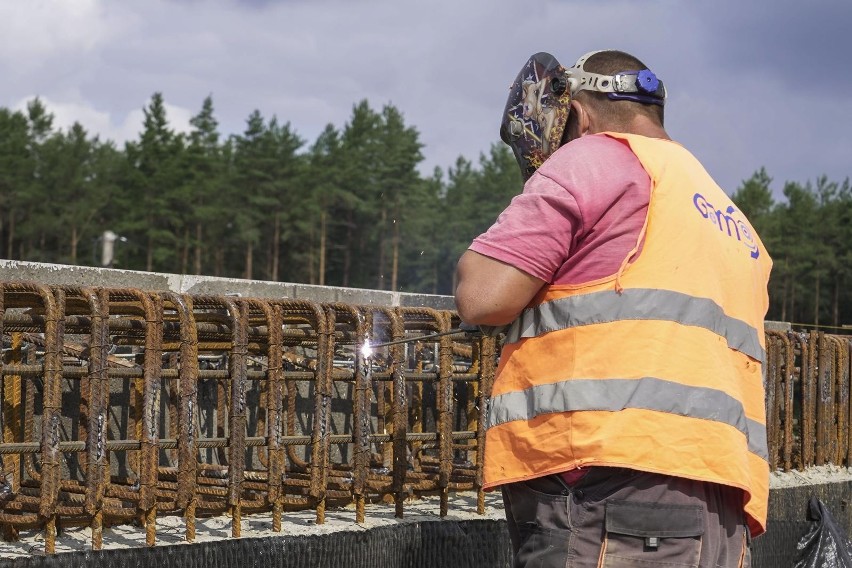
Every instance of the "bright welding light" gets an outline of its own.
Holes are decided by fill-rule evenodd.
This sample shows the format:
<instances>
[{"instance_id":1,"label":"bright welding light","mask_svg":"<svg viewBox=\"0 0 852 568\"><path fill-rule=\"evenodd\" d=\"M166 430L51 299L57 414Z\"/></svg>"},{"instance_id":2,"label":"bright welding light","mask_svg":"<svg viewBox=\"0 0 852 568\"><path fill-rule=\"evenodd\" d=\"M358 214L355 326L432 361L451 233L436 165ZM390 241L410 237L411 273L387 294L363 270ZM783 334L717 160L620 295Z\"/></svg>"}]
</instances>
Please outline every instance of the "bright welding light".
<instances>
[{"instance_id":1,"label":"bright welding light","mask_svg":"<svg viewBox=\"0 0 852 568\"><path fill-rule=\"evenodd\" d=\"M373 349L369 341L370 340L365 340L365 342L361 348L361 354L366 358L370 358L373 353Z\"/></svg>"}]
</instances>

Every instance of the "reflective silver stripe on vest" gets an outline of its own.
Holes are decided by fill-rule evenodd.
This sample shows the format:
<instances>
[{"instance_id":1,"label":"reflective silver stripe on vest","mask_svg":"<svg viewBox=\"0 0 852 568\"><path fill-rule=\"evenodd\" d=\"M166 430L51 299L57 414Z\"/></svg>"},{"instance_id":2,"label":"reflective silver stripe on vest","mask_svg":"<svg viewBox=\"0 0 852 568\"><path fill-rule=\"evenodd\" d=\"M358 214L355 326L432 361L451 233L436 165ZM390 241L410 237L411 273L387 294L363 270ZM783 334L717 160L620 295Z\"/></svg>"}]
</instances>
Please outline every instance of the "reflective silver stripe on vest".
<instances>
[{"instance_id":1,"label":"reflective silver stripe on vest","mask_svg":"<svg viewBox=\"0 0 852 568\"><path fill-rule=\"evenodd\" d=\"M489 428L511 421L528 420L544 414L571 411L619 411L625 409L643 409L724 423L736 428L747 437L749 451L767 461L768 457L765 425L747 418L740 402L722 391L703 387L692 387L652 377L638 379L575 379L532 387L525 390L496 395L490 402L487 424Z\"/></svg>"},{"instance_id":2,"label":"reflective silver stripe on vest","mask_svg":"<svg viewBox=\"0 0 852 568\"><path fill-rule=\"evenodd\" d=\"M610 290L557 299L525 310L511 326L507 334L506 343L514 343L523 338L535 337L548 332L580 326L626 320L659 320L676 322L684 325L704 328L726 339L729 347L761 362L765 361L765 350L761 347L757 330L741 320L728 316L718 304L710 299L696 297L674 291L655 289L626 289L620 294Z\"/></svg>"}]
</instances>

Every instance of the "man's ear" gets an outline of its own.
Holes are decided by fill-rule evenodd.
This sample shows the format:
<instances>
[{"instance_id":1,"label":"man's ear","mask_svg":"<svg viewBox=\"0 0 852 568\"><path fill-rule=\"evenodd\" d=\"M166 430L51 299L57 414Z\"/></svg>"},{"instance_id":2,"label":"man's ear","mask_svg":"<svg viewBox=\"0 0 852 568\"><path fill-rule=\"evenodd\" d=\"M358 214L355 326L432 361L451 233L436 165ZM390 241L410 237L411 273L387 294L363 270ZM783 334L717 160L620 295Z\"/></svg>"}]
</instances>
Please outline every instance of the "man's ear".
<instances>
[{"instance_id":1,"label":"man's ear","mask_svg":"<svg viewBox=\"0 0 852 568\"><path fill-rule=\"evenodd\" d=\"M588 133L591 123L591 119L588 112L584 106L575 99L570 102L571 111L570 112L574 114L577 131L573 134L577 137L580 137Z\"/></svg>"}]
</instances>

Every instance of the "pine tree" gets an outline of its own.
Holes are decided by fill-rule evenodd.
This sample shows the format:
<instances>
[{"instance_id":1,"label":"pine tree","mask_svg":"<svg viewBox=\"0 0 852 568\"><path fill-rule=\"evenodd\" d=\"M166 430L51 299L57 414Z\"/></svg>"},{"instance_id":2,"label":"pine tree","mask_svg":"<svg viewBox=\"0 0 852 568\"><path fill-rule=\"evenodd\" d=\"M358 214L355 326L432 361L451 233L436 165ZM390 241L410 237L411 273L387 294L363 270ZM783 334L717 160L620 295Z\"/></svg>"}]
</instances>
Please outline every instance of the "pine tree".
<instances>
[{"instance_id":1,"label":"pine tree","mask_svg":"<svg viewBox=\"0 0 852 568\"><path fill-rule=\"evenodd\" d=\"M836 202L834 206L837 211L833 218L836 228L835 240L833 244L836 252L838 270L836 276L832 309L832 325L839 326L843 324L852 325L852 291L849 284L852 280L852 186L848 177L840 184Z\"/></svg>"},{"instance_id":2,"label":"pine tree","mask_svg":"<svg viewBox=\"0 0 852 568\"><path fill-rule=\"evenodd\" d=\"M53 123L54 117L47 109L38 97L27 103L28 147L32 172L32 176L25 193L19 196L22 212L20 227L21 248L20 258L37 261L54 260L46 258L49 248L47 237L55 222L50 210L43 205L53 203L48 180L48 174L50 166L50 140L53 135Z\"/></svg>"},{"instance_id":3,"label":"pine tree","mask_svg":"<svg viewBox=\"0 0 852 568\"><path fill-rule=\"evenodd\" d=\"M288 237L282 231L282 227L290 227L289 223L299 212L294 208L301 172L301 161L296 154L303 142L292 129L289 123L279 124L275 116L266 124L259 111L255 110L249 117L244 135L234 138L235 150L234 158L235 190L239 195L239 202L246 205L236 209L235 222L238 235L245 248L244 277L253 278L255 252L264 241L266 245L266 277L277 281L281 257L281 240Z\"/></svg>"},{"instance_id":4,"label":"pine tree","mask_svg":"<svg viewBox=\"0 0 852 568\"><path fill-rule=\"evenodd\" d=\"M201 111L190 119L191 130L185 158L186 160L188 192L192 205L188 221L192 235L189 243L192 248L192 273L203 274L205 253L221 245L224 238L224 229L227 224L228 205L225 199L226 170L218 128L218 123L214 115L212 96L204 98Z\"/></svg>"},{"instance_id":5,"label":"pine tree","mask_svg":"<svg viewBox=\"0 0 852 568\"><path fill-rule=\"evenodd\" d=\"M377 140L381 117L370 108L368 102L364 100L354 107L351 118L343 130L340 156L341 174L341 188L346 198L335 204L331 214L337 221L332 238L336 244L334 270L335 278L328 283L344 286L369 287L375 281L371 278L377 257L374 245L370 244L370 237L374 234L377 216L374 188L376 187L379 146Z\"/></svg>"},{"instance_id":6,"label":"pine tree","mask_svg":"<svg viewBox=\"0 0 852 568\"><path fill-rule=\"evenodd\" d=\"M446 221L447 238L442 247L441 257L439 261L439 293L452 294L455 288L455 270L458 259L467 248L474 237L478 234L477 227L488 222L479 212L475 197L480 181L480 173L473 168L473 163L460 155L453 166L447 169L447 181L442 200L443 215Z\"/></svg>"},{"instance_id":7,"label":"pine tree","mask_svg":"<svg viewBox=\"0 0 852 568\"><path fill-rule=\"evenodd\" d=\"M310 245L307 255L308 265L308 283L325 285L328 268L329 236L333 204L349 201L348 196L342 187L341 141L340 134L332 124L327 124L310 149L308 155L308 173L305 180L305 186L307 190L304 205L308 222L307 233Z\"/></svg>"},{"instance_id":8,"label":"pine tree","mask_svg":"<svg viewBox=\"0 0 852 568\"><path fill-rule=\"evenodd\" d=\"M125 152L130 170L121 198L122 218L122 230L127 233L133 246L144 251L144 270L176 270L184 210L179 204L183 203L182 187L183 181L182 163L185 146L182 137L177 136L169 124L162 94L158 92L153 94L149 105L143 109L144 117L143 128L138 141L125 144Z\"/></svg>"},{"instance_id":9,"label":"pine tree","mask_svg":"<svg viewBox=\"0 0 852 568\"><path fill-rule=\"evenodd\" d=\"M814 190L818 205L816 225L814 229L815 247L813 252L815 265L814 275L813 306L814 326L825 321L824 315L829 317L836 326L840 307L835 304L839 301L840 287L845 268L841 268L839 261L842 254L844 231L840 224L842 212L840 206L840 200L841 185L830 180L824 175L817 178ZM826 295L834 301L826 301Z\"/></svg>"},{"instance_id":10,"label":"pine tree","mask_svg":"<svg viewBox=\"0 0 852 568\"><path fill-rule=\"evenodd\" d=\"M21 112L13 112L5 108L0 108L0 235L4 236L2 250L6 259L16 259L14 250L18 237L17 231L27 202L27 194L32 182L34 166L30 148L30 135L27 117Z\"/></svg>"},{"instance_id":11,"label":"pine tree","mask_svg":"<svg viewBox=\"0 0 852 568\"><path fill-rule=\"evenodd\" d=\"M273 117L268 126L267 134L270 138L271 150L274 157L271 174L272 182L269 188L269 198L273 205L271 212L272 222L269 245L267 278L273 281L278 281L281 275L281 265L287 267L287 276L298 274L294 269L296 256L295 251L300 248L298 244L304 237L305 226L302 220L307 209L302 202L305 197L303 188L306 163L306 157L297 154L304 142L291 127L290 123L278 124L277 118Z\"/></svg>"},{"instance_id":12,"label":"pine tree","mask_svg":"<svg viewBox=\"0 0 852 568\"><path fill-rule=\"evenodd\" d=\"M58 226L67 228L67 238L60 238L59 250L67 251L65 259L72 264L79 264L78 251L81 240L95 237L96 229L93 224L106 207L111 197L112 181L104 173L102 161L112 158L110 150L104 150L97 137L91 139L81 124L75 122L67 133L56 133L49 142L51 156L50 171L46 173L54 206L51 214L59 221ZM109 144L107 148L114 149Z\"/></svg>"},{"instance_id":13,"label":"pine tree","mask_svg":"<svg viewBox=\"0 0 852 568\"><path fill-rule=\"evenodd\" d=\"M440 198L443 188L442 172L437 167L430 178L418 180L416 184L408 189L405 198L403 218L405 231L400 244L400 272L398 289L402 291L422 292L434 294L438 293L440 261L443 246L451 235L446 231L444 209L444 205Z\"/></svg>"},{"instance_id":14,"label":"pine tree","mask_svg":"<svg viewBox=\"0 0 852 568\"><path fill-rule=\"evenodd\" d=\"M377 155L376 174L373 199L379 211L375 240L378 253L376 288L398 290L400 251L403 228L416 218L417 213L411 205L416 199L415 194L421 186L421 180L416 168L423 158L417 130L405 125L402 114L392 105L387 105L383 108L376 140L379 151ZM389 283L384 276L390 273Z\"/></svg>"},{"instance_id":15,"label":"pine tree","mask_svg":"<svg viewBox=\"0 0 852 568\"><path fill-rule=\"evenodd\" d=\"M733 200L760 234L760 222L770 215L775 204L770 187L772 180L767 173L764 167L757 171L736 190L732 196Z\"/></svg>"}]
</instances>

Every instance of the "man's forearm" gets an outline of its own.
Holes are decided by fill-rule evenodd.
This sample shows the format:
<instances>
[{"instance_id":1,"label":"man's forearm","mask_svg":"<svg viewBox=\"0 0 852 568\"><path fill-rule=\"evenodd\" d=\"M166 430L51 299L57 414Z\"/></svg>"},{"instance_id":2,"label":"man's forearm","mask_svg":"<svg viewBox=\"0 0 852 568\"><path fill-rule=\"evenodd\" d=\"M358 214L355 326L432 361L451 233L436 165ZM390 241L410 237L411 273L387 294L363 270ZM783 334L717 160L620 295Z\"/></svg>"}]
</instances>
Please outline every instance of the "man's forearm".
<instances>
[{"instance_id":1,"label":"man's forearm","mask_svg":"<svg viewBox=\"0 0 852 568\"><path fill-rule=\"evenodd\" d=\"M470 324L494 326L499 326L511 323L529 303L545 282L510 265L472 251L466 251L459 260L457 271L457 284L455 292L456 305L462 320Z\"/></svg>"}]
</instances>

